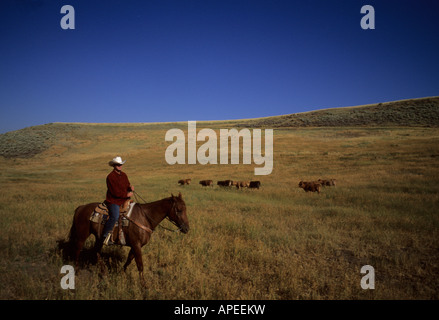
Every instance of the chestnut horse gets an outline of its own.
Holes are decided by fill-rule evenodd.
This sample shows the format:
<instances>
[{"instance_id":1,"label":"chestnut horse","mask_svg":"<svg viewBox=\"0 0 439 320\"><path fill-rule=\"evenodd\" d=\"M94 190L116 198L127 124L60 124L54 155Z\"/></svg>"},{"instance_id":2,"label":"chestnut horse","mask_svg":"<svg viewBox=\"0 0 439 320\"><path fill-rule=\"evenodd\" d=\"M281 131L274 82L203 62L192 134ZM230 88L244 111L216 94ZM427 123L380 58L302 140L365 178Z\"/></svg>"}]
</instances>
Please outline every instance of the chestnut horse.
<instances>
[{"instance_id":1,"label":"chestnut horse","mask_svg":"<svg viewBox=\"0 0 439 320\"><path fill-rule=\"evenodd\" d=\"M130 222L128 226L123 227L126 245L132 249L129 252L127 260L124 266L124 271L135 257L135 259L139 273L141 284L145 285L143 274L143 265L141 249L149 240L153 231L163 219L167 218L178 227L181 232L186 233L189 231L189 224L186 212L186 205L180 192L178 196L174 196L153 202L142 204L136 203L133 208L129 218ZM99 261L100 254L103 244L102 233L103 229L100 223L90 221L90 217L99 203L90 203L76 208L73 219L73 223L70 231L68 243L73 251L76 266L78 266L80 253L87 238L93 233L96 239L94 249Z\"/></svg>"}]
</instances>

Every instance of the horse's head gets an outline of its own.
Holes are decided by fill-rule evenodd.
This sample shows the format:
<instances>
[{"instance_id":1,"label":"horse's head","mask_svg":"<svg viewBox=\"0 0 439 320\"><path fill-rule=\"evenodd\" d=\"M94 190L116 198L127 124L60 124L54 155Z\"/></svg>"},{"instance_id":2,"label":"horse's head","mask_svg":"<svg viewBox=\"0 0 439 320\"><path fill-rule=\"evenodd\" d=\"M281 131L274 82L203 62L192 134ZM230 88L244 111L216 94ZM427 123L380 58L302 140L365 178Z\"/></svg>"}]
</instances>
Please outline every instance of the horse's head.
<instances>
[{"instance_id":1,"label":"horse's head","mask_svg":"<svg viewBox=\"0 0 439 320\"><path fill-rule=\"evenodd\" d=\"M186 206L182 196L180 192L178 196L176 196L172 195L171 199L172 203L170 212L168 213L168 217L171 221L177 225L181 232L186 233L189 231L189 222L187 216L186 210Z\"/></svg>"}]
</instances>

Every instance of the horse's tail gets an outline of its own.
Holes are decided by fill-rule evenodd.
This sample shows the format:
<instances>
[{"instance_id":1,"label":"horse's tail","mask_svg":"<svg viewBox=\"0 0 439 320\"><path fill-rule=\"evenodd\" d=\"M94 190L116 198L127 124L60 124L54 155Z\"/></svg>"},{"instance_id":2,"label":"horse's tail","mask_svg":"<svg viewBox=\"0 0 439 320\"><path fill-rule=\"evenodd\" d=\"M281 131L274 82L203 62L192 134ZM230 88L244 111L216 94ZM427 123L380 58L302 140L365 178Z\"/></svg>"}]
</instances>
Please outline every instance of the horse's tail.
<instances>
[{"instance_id":1,"label":"horse's tail","mask_svg":"<svg viewBox=\"0 0 439 320\"><path fill-rule=\"evenodd\" d=\"M76 241L77 237L75 223L73 219L72 225L69 232L67 239L67 243L72 244Z\"/></svg>"},{"instance_id":2,"label":"horse's tail","mask_svg":"<svg viewBox=\"0 0 439 320\"><path fill-rule=\"evenodd\" d=\"M78 238L77 230L75 220L76 217L80 208L81 207L79 207L75 209L75 211L74 216L72 221L72 225L68 234L67 239L61 239L57 240L58 248L62 253L64 259L67 260L73 257L74 251L75 246Z\"/></svg>"},{"instance_id":3,"label":"horse's tail","mask_svg":"<svg viewBox=\"0 0 439 320\"><path fill-rule=\"evenodd\" d=\"M72 225L69 232L68 236L67 241L70 245L74 244L78 238L77 232L76 225L75 221L77 216L78 215L80 210L83 206L80 206L75 209L74 217L73 215Z\"/></svg>"}]
</instances>

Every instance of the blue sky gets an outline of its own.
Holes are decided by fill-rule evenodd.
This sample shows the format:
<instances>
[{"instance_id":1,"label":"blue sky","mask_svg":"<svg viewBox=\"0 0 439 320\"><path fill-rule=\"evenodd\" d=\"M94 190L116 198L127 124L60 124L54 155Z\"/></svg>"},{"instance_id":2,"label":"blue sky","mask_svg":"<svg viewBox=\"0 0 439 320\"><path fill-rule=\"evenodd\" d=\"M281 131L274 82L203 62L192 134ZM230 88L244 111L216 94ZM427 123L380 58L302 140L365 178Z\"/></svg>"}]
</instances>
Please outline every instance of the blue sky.
<instances>
[{"instance_id":1,"label":"blue sky","mask_svg":"<svg viewBox=\"0 0 439 320\"><path fill-rule=\"evenodd\" d=\"M0 133L52 122L150 122L252 118L293 113L332 107L339 107L439 95L439 2L435 0L408 1L330 0L291 1L281 0L180 0L176 1L160 0L118 1L108 0L0 0ZM360 8L367 3L375 8L375 30L362 30ZM62 5L72 5L75 10L75 30L63 30L60 25Z\"/></svg>"}]
</instances>

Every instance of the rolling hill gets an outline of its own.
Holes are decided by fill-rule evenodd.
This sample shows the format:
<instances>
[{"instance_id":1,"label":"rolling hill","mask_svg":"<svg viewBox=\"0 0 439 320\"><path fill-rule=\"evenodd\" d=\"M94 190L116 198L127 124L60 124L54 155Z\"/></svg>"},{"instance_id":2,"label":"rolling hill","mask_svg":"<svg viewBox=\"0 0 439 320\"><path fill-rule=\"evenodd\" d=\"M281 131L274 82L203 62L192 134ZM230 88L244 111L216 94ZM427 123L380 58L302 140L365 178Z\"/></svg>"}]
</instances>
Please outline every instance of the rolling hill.
<instances>
[{"instance_id":1,"label":"rolling hill","mask_svg":"<svg viewBox=\"0 0 439 320\"><path fill-rule=\"evenodd\" d=\"M244 127L257 128L261 127L270 128L301 127L327 127L388 126L411 127L439 127L439 97L426 97L428 98L411 99L360 106L325 109L301 113L252 119L248 119L227 121L228 124L237 127ZM81 130L81 124L69 123L52 123L43 125L30 127L15 131L8 132L0 135L0 156L7 158L30 158L47 149L56 142L66 139L68 135Z\"/></svg>"}]
</instances>

